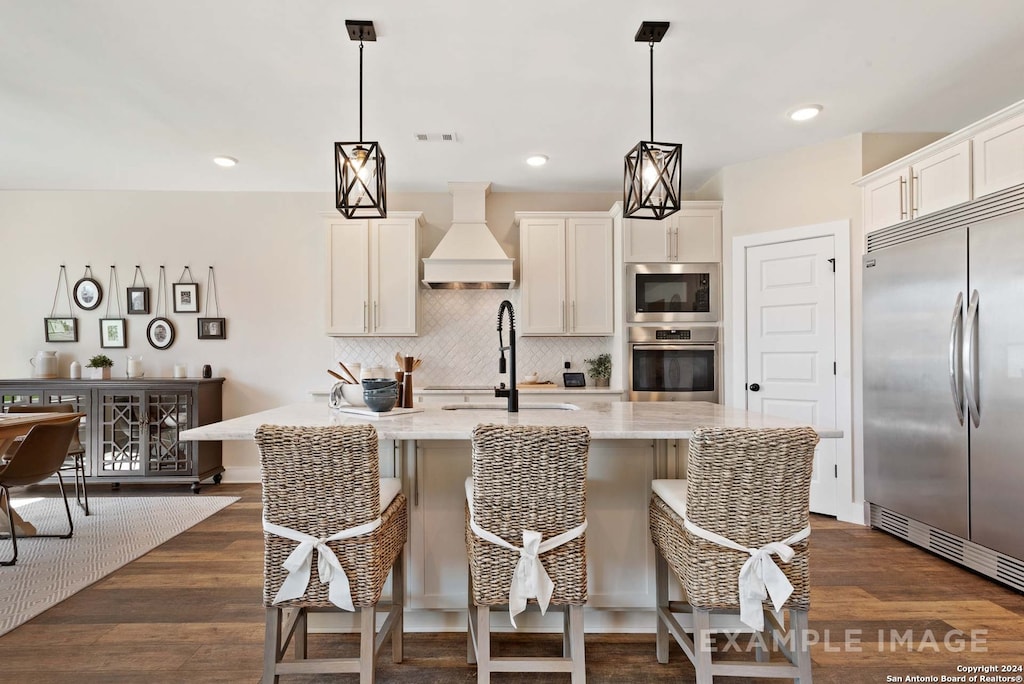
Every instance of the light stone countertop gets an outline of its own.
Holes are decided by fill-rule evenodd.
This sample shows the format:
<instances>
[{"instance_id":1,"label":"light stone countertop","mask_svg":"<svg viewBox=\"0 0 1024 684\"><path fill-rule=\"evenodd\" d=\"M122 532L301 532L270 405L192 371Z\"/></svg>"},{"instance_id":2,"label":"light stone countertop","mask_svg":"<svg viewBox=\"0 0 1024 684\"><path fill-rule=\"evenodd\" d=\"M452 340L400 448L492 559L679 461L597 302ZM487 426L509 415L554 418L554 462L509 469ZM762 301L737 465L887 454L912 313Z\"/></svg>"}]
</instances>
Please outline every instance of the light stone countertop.
<instances>
[{"instance_id":1,"label":"light stone countertop","mask_svg":"<svg viewBox=\"0 0 1024 684\"><path fill-rule=\"evenodd\" d=\"M313 402L288 405L187 430L179 436L186 440L252 440L260 424L317 426L373 423L381 440L470 440L474 426L483 423L534 425L586 425L594 440L643 439L688 439L696 426L763 427L790 427L798 424L782 418L764 417L746 411L707 402L592 402L577 410L529 408L533 402L521 402L519 414L506 413L504 400L492 400L486 403L499 408L463 408L452 410L430 407L421 412L371 418L332 410L325 403ZM838 438L843 435L840 429L815 427L822 438ZM456 406L480 406L475 404L454 404Z\"/></svg>"}]
</instances>

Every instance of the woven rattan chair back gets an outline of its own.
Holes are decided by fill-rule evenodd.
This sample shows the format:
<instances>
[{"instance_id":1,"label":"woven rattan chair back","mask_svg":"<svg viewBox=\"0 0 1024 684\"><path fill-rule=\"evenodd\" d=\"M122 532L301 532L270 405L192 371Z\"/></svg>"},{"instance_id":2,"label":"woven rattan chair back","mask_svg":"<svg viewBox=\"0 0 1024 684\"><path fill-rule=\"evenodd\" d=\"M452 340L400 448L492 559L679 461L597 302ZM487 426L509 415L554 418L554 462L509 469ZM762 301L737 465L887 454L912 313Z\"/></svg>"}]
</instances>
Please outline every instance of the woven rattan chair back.
<instances>
[{"instance_id":1,"label":"woven rattan chair back","mask_svg":"<svg viewBox=\"0 0 1024 684\"><path fill-rule=\"evenodd\" d=\"M583 524L586 517L586 479L590 437L588 429L582 426L548 427L544 426L479 425L473 430L472 445L473 506L476 523L515 546L522 546L523 530L538 531L545 540ZM511 579L519 558L517 553L477 539L470 531L466 534L473 584L473 600L476 605L498 605L507 603ZM584 535L541 556L541 561L556 586L550 603L579 605L587 602L586 545Z\"/></svg>"},{"instance_id":2,"label":"woven rattan chair back","mask_svg":"<svg viewBox=\"0 0 1024 684\"><path fill-rule=\"evenodd\" d=\"M379 487L378 436L371 425L311 427L262 425L257 431L256 439L261 455L264 517L268 522L321 538L376 519L379 515ZM359 538L328 543L342 561L351 582L353 601L357 607L376 604L390 565L362 555L379 553L357 542ZM281 564L299 543L265 532L265 564L264 605L269 606L287 575ZM281 606L329 607L328 587L314 580L310 582L304 598L277 604Z\"/></svg>"},{"instance_id":3,"label":"woven rattan chair back","mask_svg":"<svg viewBox=\"0 0 1024 684\"><path fill-rule=\"evenodd\" d=\"M808 525L810 482L817 435L810 427L769 429L737 428L697 428L689 442L686 516L698 526L751 548L782 540ZM685 532L682 553L691 560L684 564L684 583L690 603L701 608L732 607L738 605L737 575L748 556ZM791 563L779 564L795 587L787 606L804 609L809 606L808 544L807 539L794 545L797 554Z\"/></svg>"}]
</instances>

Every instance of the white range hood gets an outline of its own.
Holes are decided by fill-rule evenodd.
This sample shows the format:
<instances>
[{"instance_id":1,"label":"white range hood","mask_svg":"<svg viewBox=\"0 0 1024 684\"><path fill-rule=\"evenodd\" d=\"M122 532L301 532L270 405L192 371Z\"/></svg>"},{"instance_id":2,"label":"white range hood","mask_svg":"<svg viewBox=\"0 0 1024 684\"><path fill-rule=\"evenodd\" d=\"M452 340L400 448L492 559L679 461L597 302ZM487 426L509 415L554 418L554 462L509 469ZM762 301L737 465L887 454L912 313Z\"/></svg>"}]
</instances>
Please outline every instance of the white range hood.
<instances>
[{"instance_id":1,"label":"white range hood","mask_svg":"<svg viewBox=\"0 0 1024 684\"><path fill-rule=\"evenodd\" d=\"M485 199L490 190L490 183L449 182L449 191L453 198L452 225L430 256L423 259L424 269L424 284L431 289L509 289L514 283L512 272L513 259L508 257L486 225L485 214Z\"/></svg>"}]
</instances>

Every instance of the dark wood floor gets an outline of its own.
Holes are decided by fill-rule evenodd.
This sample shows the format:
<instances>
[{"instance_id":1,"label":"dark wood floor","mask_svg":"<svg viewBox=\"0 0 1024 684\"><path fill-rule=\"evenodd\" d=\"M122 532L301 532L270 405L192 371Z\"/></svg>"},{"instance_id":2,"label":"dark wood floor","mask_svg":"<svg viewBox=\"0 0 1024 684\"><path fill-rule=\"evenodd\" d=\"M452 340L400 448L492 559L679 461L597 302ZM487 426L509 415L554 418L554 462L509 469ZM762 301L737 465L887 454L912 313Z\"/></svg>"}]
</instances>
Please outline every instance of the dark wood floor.
<instances>
[{"instance_id":1,"label":"dark wood floor","mask_svg":"<svg viewBox=\"0 0 1024 684\"><path fill-rule=\"evenodd\" d=\"M0 638L0 682L153 683L259 682L263 642L260 511L258 485L205 486L200 495L230 494L242 497L238 502ZM1024 596L880 532L816 516L813 522L811 631L829 639L813 648L814 680L820 684L852 684L897 681L895 677L958 675L957 665L1024 665ZM594 635L587 635L587 674L590 682L693 682L693 670L674 644L669 665L656 663L652 635ZM381 658L378 682L446 683L475 681L475 669L465 663L465 634L407 634L405 663L395 666ZM348 635L311 636L311 652L332 649L354 652L354 643ZM497 647L518 650L526 640L557 650L557 637L515 635L501 639ZM568 682L568 676L495 675L494 682ZM119 496L176 493L190 497L186 488L125 488ZM297 682L356 681L352 675L284 679ZM982 629L985 643L965 644L956 635Z\"/></svg>"}]
</instances>

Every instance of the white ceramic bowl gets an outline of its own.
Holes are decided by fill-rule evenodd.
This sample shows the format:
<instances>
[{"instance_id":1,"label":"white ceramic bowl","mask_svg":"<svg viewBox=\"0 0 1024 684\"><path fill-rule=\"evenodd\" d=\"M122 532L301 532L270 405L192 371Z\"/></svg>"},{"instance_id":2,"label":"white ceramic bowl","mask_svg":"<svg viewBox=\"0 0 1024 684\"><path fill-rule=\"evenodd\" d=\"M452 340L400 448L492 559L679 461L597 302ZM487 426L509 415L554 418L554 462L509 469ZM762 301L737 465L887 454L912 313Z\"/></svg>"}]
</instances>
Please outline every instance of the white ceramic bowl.
<instances>
[{"instance_id":1,"label":"white ceramic bowl","mask_svg":"<svg viewBox=\"0 0 1024 684\"><path fill-rule=\"evenodd\" d=\"M342 385L342 394L345 400L350 404L354 406L366 406L365 402L363 398L363 389L361 384L355 384L347 383Z\"/></svg>"}]
</instances>

